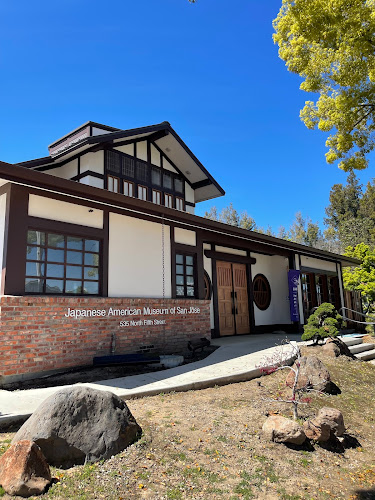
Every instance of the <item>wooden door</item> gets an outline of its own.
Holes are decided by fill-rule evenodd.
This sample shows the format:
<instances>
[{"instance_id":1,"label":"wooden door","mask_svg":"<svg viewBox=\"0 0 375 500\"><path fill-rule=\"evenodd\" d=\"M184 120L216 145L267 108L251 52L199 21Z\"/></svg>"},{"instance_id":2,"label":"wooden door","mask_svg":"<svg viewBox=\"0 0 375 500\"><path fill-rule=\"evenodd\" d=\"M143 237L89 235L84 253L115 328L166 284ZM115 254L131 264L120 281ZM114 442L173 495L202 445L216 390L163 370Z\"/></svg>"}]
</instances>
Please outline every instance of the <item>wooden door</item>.
<instances>
[{"instance_id":1,"label":"wooden door","mask_svg":"<svg viewBox=\"0 0 375 500\"><path fill-rule=\"evenodd\" d=\"M217 286L219 317L219 331L221 336L226 335L243 334L250 333L247 285L246 265L227 262L217 261Z\"/></svg>"},{"instance_id":2,"label":"wooden door","mask_svg":"<svg viewBox=\"0 0 375 500\"><path fill-rule=\"evenodd\" d=\"M233 285L235 308L235 316L236 334L246 334L250 332L249 321L248 295L247 286L246 264L238 264L232 263L233 275Z\"/></svg>"},{"instance_id":3,"label":"wooden door","mask_svg":"<svg viewBox=\"0 0 375 500\"><path fill-rule=\"evenodd\" d=\"M231 335L235 334L235 326L233 310L234 306L233 301L233 284L231 263L227 262L221 262L217 261L217 289L218 297L219 319L219 325L220 335Z\"/></svg>"}]
</instances>

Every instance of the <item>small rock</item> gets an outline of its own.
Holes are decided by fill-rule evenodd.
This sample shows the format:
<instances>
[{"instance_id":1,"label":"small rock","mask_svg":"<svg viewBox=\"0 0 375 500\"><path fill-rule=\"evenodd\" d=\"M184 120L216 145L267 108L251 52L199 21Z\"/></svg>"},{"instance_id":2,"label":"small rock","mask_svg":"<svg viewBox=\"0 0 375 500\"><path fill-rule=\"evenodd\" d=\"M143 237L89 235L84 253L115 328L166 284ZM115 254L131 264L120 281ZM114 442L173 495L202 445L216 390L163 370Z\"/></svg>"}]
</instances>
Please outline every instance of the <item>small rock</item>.
<instances>
[{"instance_id":1,"label":"small rock","mask_svg":"<svg viewBox=\"0 0 375 500\"><path fill-rule=\"evenodd\" d=\"M345 432L345 427L342 412L336 409L327 407L320 408L320 410L316 418L321 424L326 423L330 428L332 433L337 437L342 436Z\"/></svg>"},{"instance_id":2,"label":"small rock","mask_svg":"<svg viewBox=\"0 0 375 500\"><path fill-rule=\"evenodd\" d=\"M323 345L323 351L325 346L330 345L334 345L338 348L340 353L339 355L342 356L347 356L350 358L354 358L354 356L345 342L338 338L328 338L324 347Z\"/></svg>"},{"instance_id":3,"label":"small rock","mask_svg":"<svg viewBox=\"0 0 375 500\"><path fill-rule=\"evenodd\" d=\"M299 375L297 385L297 389L315 389L324 392L329 392L331 385L331 378L329 372L322 362L315 356L304 356L299 359L300 364ZM294 385L294 380L295 376L293 371L291 370L286 379L286 384L291 387ZM293 368L296 369L297 367L298 360L294 363Z\"/></svg>"},{"instance_id":4,"label":"small rock","mask_svg":"<svg viewBox=\"0 0 375 500\"><path fill-rule=\"evenodd\" d=\"M11 446L0 458L0 483L5 491L10 495L15 496L29 497L34 495L38 495L43 493L52 480L49 467L41 450L35 443L27 440L21 440Z\"/></svg>"},{"instance_id":5,"label":"small rock","mask_svg":"<svg viewBox=\"0 0 375 500\"><path fill-rule=\"evenodd\" d=\"M333 358L340 356L341 352L340 349L335 343L331 342L327 343L323 345L322 349L325 353L331 357L335 357Z\"/></svg>"},{"instance_id":6,"label":"small rock","mask_svg":"<svg viewBox=\"0 0 375 500\"><path fill-rule=\"evenodd\" d=\"M331 435L331 429L329 425L325 423L316 421L315 419L308 421L304 422L303 427L305 433L307 438L319 442L325 442L329 440Z\"/></svg>"},{"instance_id":7,"label":"small rock","mask_svg":"<svg viewBox=\"0 0 375 500\"><path fill-rule=\"evenodd\" d=\"M119 453L135 441L142 431L124 401L111 392L97 390L87 387L79 386L66 388L57 392L45 400L19 430L11 443L25 439L32 440L40 446L49 464L66 468L85 463L85 461L92 462L108 458Z\"/></svg>"},{"instance_id":8,"label":"small rock","mask_svg":"<svg viewBox=\"0 0 375 500\"><path fill-rule=\"evenodd\" d=\"M269 416L263 425L262 430L267 439L274 442L283 443L288 443L292 444L301 445L305 441L306 437L303 429L298 423L284 417L280 416Z\"/></svg>"}]
</instances>

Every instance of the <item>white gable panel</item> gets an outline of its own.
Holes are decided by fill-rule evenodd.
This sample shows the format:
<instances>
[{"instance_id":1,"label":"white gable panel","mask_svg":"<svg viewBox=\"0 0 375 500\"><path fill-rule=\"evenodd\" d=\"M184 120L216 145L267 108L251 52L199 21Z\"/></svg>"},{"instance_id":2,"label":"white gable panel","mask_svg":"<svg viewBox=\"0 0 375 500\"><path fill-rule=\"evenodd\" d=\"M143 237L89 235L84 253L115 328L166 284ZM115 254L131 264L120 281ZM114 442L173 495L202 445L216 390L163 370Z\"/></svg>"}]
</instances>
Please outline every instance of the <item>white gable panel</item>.
<instances>
[{"instance_id":1,"label":"white gable panel","mask_svg":"<svg viewBox=\"0 0 375 500\"><path fill-rule=\"evenodd\" d=\"M115 149L126 154L131 155L129 156L134 156L134 144L128 144L126 145L115 147Z\"/></svg>"},{"instance_id":2,"label":"white gable panel","mask_svg":"<svg viewBox=\"0 0 375 500\"><path fill-rule=\"evenodd\" d=\"M93 152L85 154L86 155L81 156L80 169L81 173L86 172L84 171L90 170L100 174L104 174L104 151L99 151L94 153Z\"/></svg>"},{"instance_id":3,"label":"white gable panel","mask_svg":"<svg viewBox=\"0 0 375 500\"><path fill-rule=\"evenodd\" d=\"M177 172L173 166L171 164L166 158L163 158L163 168L172 172L177 173Z\"/></svg>"},{"instance_id":4,"label":"white gable panel","mask_svg":"<svg viewBox=\"0 0 375 500\"><path fill-rule=\"evenodd\" d=\"M64 165L47 171L46 173L60 178L66 179L70 179L74 177L78 174L78 159L76 159Z\"/></svg>"},{"instance_id":5,"label":"white gable panel","mask_svg":"<svg viewBox=\"0 0 375 500\"><path fill-rule=\"evenodd\" d=\"M137 158L141 160L147 161L147 141L141 141L143 142L138 142L136 145Z\"/></svg>"},{"instance_id":6,"label":"white gable panel","mask_svg":"<svg viewBox=\"0 0 375 500\"><path fill-rule=\"evenodd\" d=\"M160 167L161 165L160 157L160 153L151 143L151 162L152 164Z\"/></svg>"}]
</instances>

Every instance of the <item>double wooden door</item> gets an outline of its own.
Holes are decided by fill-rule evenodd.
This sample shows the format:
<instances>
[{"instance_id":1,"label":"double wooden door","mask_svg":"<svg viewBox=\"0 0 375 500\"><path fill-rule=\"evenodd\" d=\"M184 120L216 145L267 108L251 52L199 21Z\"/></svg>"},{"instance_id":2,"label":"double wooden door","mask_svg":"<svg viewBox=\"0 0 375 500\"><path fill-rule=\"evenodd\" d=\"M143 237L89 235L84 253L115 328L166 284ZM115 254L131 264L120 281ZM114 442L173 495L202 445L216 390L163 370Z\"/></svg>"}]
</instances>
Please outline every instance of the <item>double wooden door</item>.
<instances>
[{"instance_id":1,"label":"double wooden door","mask_svg":"<svg viewBox=\"0 0 375 500\"><path fill-rule=\"evenodd\" d=\"M249 311L247 281L246 265L228 262L217 261L217 285L220 335L250 334Z\"/></svg>"}]
</instances>

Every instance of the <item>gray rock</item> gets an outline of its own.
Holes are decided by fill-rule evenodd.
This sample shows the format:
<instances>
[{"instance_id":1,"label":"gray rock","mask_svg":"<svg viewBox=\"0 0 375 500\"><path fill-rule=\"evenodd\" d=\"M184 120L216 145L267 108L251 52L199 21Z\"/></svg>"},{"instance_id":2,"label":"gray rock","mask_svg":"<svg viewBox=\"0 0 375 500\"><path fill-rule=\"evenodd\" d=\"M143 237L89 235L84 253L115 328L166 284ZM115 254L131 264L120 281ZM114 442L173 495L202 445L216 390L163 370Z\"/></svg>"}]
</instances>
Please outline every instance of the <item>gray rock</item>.
<instances>
[{"instance_id":1,"label":"gray rock","mask_svg":"<svg viewBox=\"0 0 375 500\"><path fill-rule=\"evenodd\" d=\"M329 392L331 389L331 377L325 365L315 356L305 356L300 358L300 365L297 389L313 389L324 392ZM291 387L294 385L294 372L290 371L286 380L286 384ZM293 366L296 370L298 359Z\"/></svg>"},{"instance_id":2,"label":"gray rock","mask_svg":"<svg viewBox=\"0 0 375 500\"><path fill-rule=\"evenodd\" d=\"M112 393L97 390L86 387L76 387L60 390L45 400L19 430L14 438L12 444L24 439L34 441L41 449L48 463L55 466L67 468L76 465L82 464L86 461L93 462L103 459L107 459L123 450L137 439L141 433L141 428L136 422L124 401Z\"/></svg>"},{"instance_id":3,"label":"gray rock","mask_svg":"<svg viewBox=\"0 0 375 500\"><path fill-rule=\"evenodd\" d=\"M323 345L322 349L325 353L331 357L337 357L341 355L341 353L340 349L335 343L331 342L324 345Z\"/></svg>"},{"instance_id":4,"label":"gray rock","mask_svg":"<svg viewBox=\"0 0 375 500\"><path fill-rule=\"evenodd\" d=\"M302 445L306 438L303 428L296 422L281 416L269 416L263 425L262 430L265 437L271 441L282 443L288 443L298 445Z\"/></svg>"}]
</instances>

